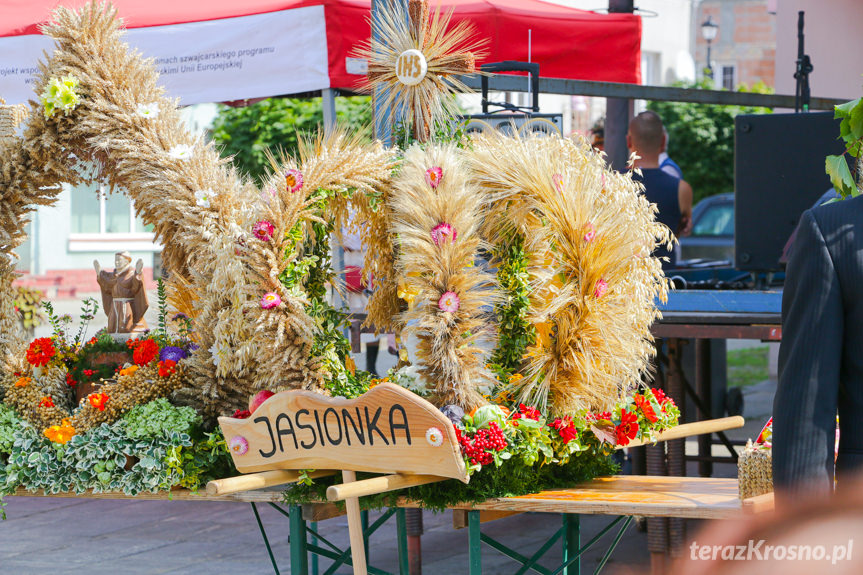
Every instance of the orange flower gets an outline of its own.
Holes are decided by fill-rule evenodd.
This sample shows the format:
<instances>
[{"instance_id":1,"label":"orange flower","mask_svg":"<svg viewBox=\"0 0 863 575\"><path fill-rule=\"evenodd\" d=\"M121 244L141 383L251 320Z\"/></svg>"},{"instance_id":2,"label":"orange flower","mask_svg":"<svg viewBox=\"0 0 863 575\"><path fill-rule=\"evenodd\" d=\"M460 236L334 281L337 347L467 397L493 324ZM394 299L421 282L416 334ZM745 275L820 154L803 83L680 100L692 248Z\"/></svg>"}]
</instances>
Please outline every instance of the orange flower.
<instances>
[{"instance_id":1,"label":"orange flower","mask_svg":"<svg viewBox=\"0 0 863 575\"><path fill-rule=\"evenodd\" d=\"M176 366L177 362L172 360L164 360L159 362L158 367L158 372L160 377L168 377L176 371Z\"/></svg>"},{"instance_id":2,"label":"orange flower","mask_svg":"<svg viewBox=\"0 0 863 575\"><path fill-rule=\"evenodd\" d=\"M51 426L43 431L43 434L51 441L56 443L65 444L76 434L76 430L71 425L68 419L63 419L60 425Z\"/></svg>"},{"instance_id":3,"label":"orange flower","mask_svg":"<svg viewBox=\"0 0 863 575\"><path fill-rule=\"evenodd\" d=\"M356 365L354 359L350 356L349 355L345 357L345 366L348 371L353 375L355 375L356 371Z\"/></svg>"},{"instance_id":4,"label":"orange flower","mask_svg":"<svg viewBox=\"0 0 863 575\"><path fill-rule=\"evenodd\" d=\"M52 358L56 355L56 350L50 338L37 338L31 343L26 352L26 360L32 365L38 367L42 367L48 364Z\"/></svg>"},{"instance_id":5,"label":"orange flower","mask_svg":"<svg viewBox=\"0 0 863 575\"><path fill-rule=\"evenodd\" d=\"M46 408L55 407L53 400L50 396L46 396L41 399L41 400L39 404L39 407L44 407Z\"/></svg>"},{"instance_id":6,"label":"orange flower","mask_svg":"<svg viewBox=\"0 0 863 575\"><path fill-rule=\"evenodd\" d=\"M650 401L644 396L639 394L634 397L636 407L641 410L646 419L651 423L655 423L659 420Z\"/></svg>"},{"instance_id":7,"label":"orange flower","mask_svg":"<svg viewBox=\"0 0 863 575\"><path fill-rule=\"evenodd\" d=\"M120 376L129 376L133 374L138 370L139 366L135 365L131 365L120 370L119 373Z\"/></svg>"},{"instance_id":8,"label":"orange flower","mask_svg":"<svg viewBox=\"0 0 863 575\"><path fill-rule=\"evenodd\" d=\"M31 380L31 378L25 376L18 379L15 384L15 387L23 387L29 384Z\"/></svg>"},{"instance_id":9,"label":"orange flower","mask_svg":"<svg viewBox=\"0 0 863 575\"><path fill-rule=\"evenodd\" d=\"M102 393L92 393L87 396L87 398L92 407L101 411L105 411L105 405L109 398L108 394Z\"/></svg>"}]
</instances>

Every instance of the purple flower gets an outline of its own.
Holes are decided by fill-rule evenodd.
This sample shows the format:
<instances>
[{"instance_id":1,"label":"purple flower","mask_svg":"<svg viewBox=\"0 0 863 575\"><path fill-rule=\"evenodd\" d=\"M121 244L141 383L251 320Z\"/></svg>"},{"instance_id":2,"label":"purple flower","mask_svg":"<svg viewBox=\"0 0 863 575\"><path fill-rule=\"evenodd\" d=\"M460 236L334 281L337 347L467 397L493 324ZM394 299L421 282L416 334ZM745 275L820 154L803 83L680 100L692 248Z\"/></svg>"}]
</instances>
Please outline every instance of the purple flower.
<instances>
[{"instance_id":1,"label":"purple flower","mask_svg":"<svg viewBox=\"0 0 863 575\"><path fill-rule=\"evenodd\" d=\"M259 240L267 242L271 240L275 232L275 228L273 224L266 220L260 220L253 226L253 233Z\"/></svg>"},{"instance_id":2,"label":"purple flower","mask_svg":"<svg viewBox=\"0 0 863 575\"><path fill-rule=\"evenodd\" d=\"M458 311L460 304L460 299L457 294L451 291L447 291L440 297L438 304L439 309L444 312L454 313Z\"/></svg>"},{"instance_id":3,"label":"purple flower","mask_svg":"<svg viewBox=\"0 0 863 575\"><path fill-rule=\"evenodd\" d=\"M243 455L248 452L249 447L247 439L242 436L233 436L229 441L228 445L230 450L234 453L238 455Z\"/></svg>"},{"instance_id":4,"label":"purple flower","mask_svg":"<svg viewBox=\"0 0 863 575\"><path fill-rule=\"evenodd\" d=\"M457 231L449 223L442 222L433 227L431 231L431 237L435 244L436 245L440 245L445 242L448 241L454 242L457 237Z\"/></svg>"},{"instance_id":5,"label":"purple flower","mask_svg":"<svg viewBox=\"0 0 863 575\"><path fill-rule=\"evenodd\" d=\"M262 297L260 305L262 309L271 309L276 307L280 305L282 301L280 297L277 293L273 292L268 292Z\"/></svg>"},{"instance_id":6,"label":"purple flower","mask_svg":"<svg viewBox=\"0 0 863 575\"><path fill-rule=\"evenodd\" d=\"M171 318L173 322L174 321L186 320L190 318L184 313L180 312L178 312Z\"/></svg>"},{"instance_id":7,"label":"purple flower","mask_svg":"<svg viewBox=\"0 0 863 575\"><path fill-rule=\"evenodd\" d=\"M159 359L162 361L171 361L178 362L182 359L187 357L186 351L179 347L173 346L165 346L160 352Z\"/></svg>"},{"instance_id":8,"label":"purple flower","mask_svg":"<svg viewBox=\"0 0 863 575\"><path fill-rule=\"evenodd\" d=\"M442 168L438 166L427 168L425 176L426 181L434 190L438 187L442 178Z\"/></svg>"}]
</instances>

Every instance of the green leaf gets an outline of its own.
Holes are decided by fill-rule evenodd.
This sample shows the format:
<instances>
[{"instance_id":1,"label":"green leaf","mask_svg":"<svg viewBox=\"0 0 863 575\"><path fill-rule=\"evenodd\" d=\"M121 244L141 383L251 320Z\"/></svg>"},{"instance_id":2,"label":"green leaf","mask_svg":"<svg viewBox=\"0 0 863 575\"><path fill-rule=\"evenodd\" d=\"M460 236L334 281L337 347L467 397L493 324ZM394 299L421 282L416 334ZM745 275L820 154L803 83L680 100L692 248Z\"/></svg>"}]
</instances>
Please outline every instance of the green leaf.
<instances>
[{"instance_id":1,"label":"green leaf","mask_svg":"<svg viewBox=\"0 0 863 575\"><path fill-rule=\"evenodd\" d=\"M839 105L834 106L834 118L845 118L851 116L853 110L863 102L863 98L858 98L858 99L849 101Z\"/></svg>"},{"instance_id":2,"label":"green leaf","mask_svg":"<svg viewBox=\"0 0 863 575\"><path fill-rule=\"evenodd\" d=\"M855 196L859 193L844 156L839 156L831 155L826 158L825 165L826 172L830 178L833 187L844 197Z\"/></svg>"}]
</instances>

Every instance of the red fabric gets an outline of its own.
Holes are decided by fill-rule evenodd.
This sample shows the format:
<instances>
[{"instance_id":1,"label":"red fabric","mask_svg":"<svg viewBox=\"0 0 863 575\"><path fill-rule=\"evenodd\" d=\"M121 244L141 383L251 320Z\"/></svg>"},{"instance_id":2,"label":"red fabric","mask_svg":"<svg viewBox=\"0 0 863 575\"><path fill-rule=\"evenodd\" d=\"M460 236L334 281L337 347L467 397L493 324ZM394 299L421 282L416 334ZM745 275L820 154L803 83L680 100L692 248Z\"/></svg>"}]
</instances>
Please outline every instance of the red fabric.
<instances>
[{"instance_id":1,"label":"red fabric","mask_svg":"<svg viewBox=\"0 0 863 575\"><path fill-rule=\"evenodd\" d=\"M535 0L442 0L442 10L454 9L453 22L470 19L476 28L476 38L489 38L487 61L517 60L526 61L528 54L528 29L532 31L531 61L540 63L540 72L543 77L640 83L641 17L627 14L597 14ZM324 5L327 22L327 38L332 88L356 89L359 77L345 73L345 59L359 42L369 37L369 0L207 0L113 0L129 28L165 25L258 14L307 6ZM75 8L86 4L88 0L6 0L0 20L0 37L38 33L38 25L46 21L57 4Z\"/></svg>"}]
</instances>

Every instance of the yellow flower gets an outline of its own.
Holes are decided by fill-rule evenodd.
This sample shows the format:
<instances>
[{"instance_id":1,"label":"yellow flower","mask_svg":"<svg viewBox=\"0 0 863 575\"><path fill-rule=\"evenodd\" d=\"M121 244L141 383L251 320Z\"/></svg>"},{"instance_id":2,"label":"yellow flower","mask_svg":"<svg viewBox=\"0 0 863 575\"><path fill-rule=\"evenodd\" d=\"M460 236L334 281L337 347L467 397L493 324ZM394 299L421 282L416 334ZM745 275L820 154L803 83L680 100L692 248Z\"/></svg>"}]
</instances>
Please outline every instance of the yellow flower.
<instances>
[{"instance_id":1,"label":"yellow flower","mask_svg":"<svg viewBox=\"0 0 863 575\"><path fill-rule=\"evenodd\" d=\"M552 324L549 322L541 322L534 325L537 333L536 346L540 348L548 348L551 343L551 338Z\"/></svg>"},{"instance_id":2,"label":"yellow flower","mask_svg":"<svg viewBox=\"0 0 863 575\"><path fill-rule=\"evenodd\" d=\"M514 373L509 376L509 382L512 383L516 383L520 381L524 377L522 374L518 373Z\"/></svg>"},{"instance_id":3,"label":"yellow flower","mask_svg":"<svg viewBox=\"0 0 863 575\"><path fill-rule=\"evenodd\" d=\"M397 292L397 296L401 299L405 300L408 304L409 309L413 309L416 297L419 295L419 290L408 285L403 279L399 279Z\"/></svg>"},{"instance_id":4,"label":"yellow flower","mask_svg":"<svg viewBox=\"0 0 863 575\"><path fill-rule=\"evenodd\" d=\"M409 359L407 350L404 348L400 348L399 351L399 360L407 362Z\"/></svg>"}]
</instances>

